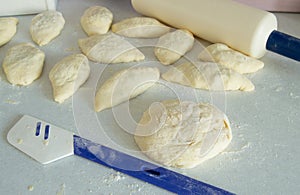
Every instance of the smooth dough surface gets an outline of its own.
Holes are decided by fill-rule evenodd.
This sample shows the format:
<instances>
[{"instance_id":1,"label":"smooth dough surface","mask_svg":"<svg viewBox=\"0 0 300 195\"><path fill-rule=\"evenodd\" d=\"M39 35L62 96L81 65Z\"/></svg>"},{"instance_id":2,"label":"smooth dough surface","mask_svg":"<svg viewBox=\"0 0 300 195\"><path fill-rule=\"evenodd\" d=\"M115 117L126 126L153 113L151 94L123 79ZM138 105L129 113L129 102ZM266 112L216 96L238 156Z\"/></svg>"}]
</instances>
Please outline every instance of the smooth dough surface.
<instances>
[{"instance_id":1,"label":"smooth dough surface","mask_svg":"<svg viewBox=\"0 0 300 195\"><path fill-rule=\"evenodd\" d=\"M182 64L175 67L171 67L166 73L162 74L162 78L168 81L199 89L212 90L214 91L231 90L252 91L255 88L253 84L247 77L232 70L224 67L218 66L218 64L210 62L194 64L188 62Z\"/></svg>"},{"instance_id":2,"label":"smooth dough surface","mask_svg":"<svg viewBox=\"0 0 300 195\"><path fill-rule=\"evenodd\" d=\"M37 15L33 18L31 22L30 31L33 41L39 45L40 46L46 45L47 44L52 40L58 36L61 32L64 26L65 22L63 15L60 12L56 11L46 11Z\"/></svg>"},{"instance_id":3,"label":"smooth dough surface","mask_svg":"<svg viewBox=\"0 0 300 195\"><path fill-rule=\"evenodd\" d=\"M111 77L103 83L103 84L99 89L96 95L95 100L95 110L98 112L103 110L114 106L126 101L139 95L143 93L152 86L159 80L160 74L159 70L157 68L147 67L136 67L134 68L130 68L120 71L116 73Z\"/></svg>"},{"instance_id":4,"label":"smooth dough surface","mask_svg":"<svg viewBox=\"0 0 300 195\"><path fill-rule=\"evenodd\" d=\"M88 78L90 73L90 68L88 60L86 56L82 54L74 54L64 58L56 64L51 70L49 74L49 78L51 82L53 90L53 97L56 102L61 103L74 94L79 88Z\"/></svg>"},{"instance_id":5,"label":"smooth dough surface","mask_svg":"<svg viewBox=\"0 0 300 195\"><path fill-rule=\"evenodd\" d=\"M103 34L107 33L110 28L111 24L113 20L113 15L111 11L105 7L99 6L92 6L85 10L84 13L81 18L81 25L84 30L88 35L89 36L97 34Z\"/></svg>"},{"instance_id":6,"label":"smooth dough surface","mask_svg":"<svg viewBox=\"0 0 300 195\"><path fill-rule=\"evenodd\" d=\"M225 67L232 69L237 72L242 74L249 73L253 73L263 68L264 67L264 63L263 62L259 60L241 53L228 47L227 45L219 43L217 43L209 46L199 54L199 59L205 61L214 61L220 64Z\"/></svg>"},{"instance_id":7,"label":"smooth dough surface","mask_svg":"<svg viewBox=\"0 0 300 195\"><path fill-rule=\"evenodd\" d=\"M131 18L125 19L112 25L112 30L113 32L127 37L142 38L152 38L159 37L166 33L170 31L170 27L167 26L161 23L157 20L153 18L147 17L135 17Z\"/></svg>"},{"instance_id":8,"label":"smooth dough surface","mask_svg":"<svg viewBox=\"0 0 300 195\"><path fill-rule=\"evenodd\" d=\"M17 31L17 29L18 19L13 17L8 17L6 18L0 18L0 47L10 41L13 37Z\"/></svg>"},{"instance_id":9,"label":"smooth dough surface","mask_svg":"<svg viewBox=\"0 0 300 195\"><path fill-rule=\"evenodd\" d=\"M28 85L38 78L39 78L42 72L44 63L45 55L44 53L33 45L29 43L23 43L13 47L9 49L5 57L4 58L2 66L9 82L15 85Z\"/></svg>"},{"instance_id":10,"label":"smooth dough surface","mask_svg":"<svg viewBox=\"0 0 300 195\"><path fill-rule=\"evenodd\" d=\"M79 39L78 43L81 50L90 60L101 63L120 63L145 60L145 55L130 43L121 37L113 33L109 33L101 35L94 35L90 37L82 39Z\"/></svg>"},{"instance_id":11,"label":"smooth dough surface","mask_svg":"<svg viewBox=\"0 0 300 195\"><path fill-rule=\"evenodd\" d=\"M149 158L164 165L179 168L192 168L204 161L214 157L225 149L231 141L232 137L232 133L228 119L225 114L213 106L209 104L189 102L187 101L167 100L157 104L153 104L144 113L136 129L134 138L141 151L145 153Z\"/></svg>"},{"instance_id":12,"label":"smooth dough surface","mask_svg":"<svg viewBox=\"0 0 300 195\"><path fill-rule=\"evenodd\" d=\"M160 37L157 44L154 49L154 52L156 56L161 63L165 65L169 65L172 64L181 58L187 52L192 49L194 42L194 38L192 34L189 31L180 29L173 32L168 33Z\"/></svg>"}]
</instances>

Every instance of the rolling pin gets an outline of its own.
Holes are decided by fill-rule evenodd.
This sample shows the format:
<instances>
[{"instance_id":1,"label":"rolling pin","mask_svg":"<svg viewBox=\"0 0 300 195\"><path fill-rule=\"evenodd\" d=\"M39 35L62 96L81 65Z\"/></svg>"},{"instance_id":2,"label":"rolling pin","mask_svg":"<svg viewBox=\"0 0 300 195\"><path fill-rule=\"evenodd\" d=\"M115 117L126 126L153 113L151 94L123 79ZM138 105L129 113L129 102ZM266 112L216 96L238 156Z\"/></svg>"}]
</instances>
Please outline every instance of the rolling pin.
<instances>
[{"instance_id":1,"label":"rolling pin","mask_svg":"<svg viewBox=\"0 0 300 195\"><path fill-rule=\"evenodd\" d=\"M213 43L223 43L243 53L256 58L260 58L264 56L267 50L277 53L295 60L300 61L300 39L281 32L277 31L277 20L275 15L269 12L252 7L230 0L131 0L133 8L138 12L146 16L153 17L176 28L186 29L192 32L194 35Z\"/></svg>"}]
</instances>

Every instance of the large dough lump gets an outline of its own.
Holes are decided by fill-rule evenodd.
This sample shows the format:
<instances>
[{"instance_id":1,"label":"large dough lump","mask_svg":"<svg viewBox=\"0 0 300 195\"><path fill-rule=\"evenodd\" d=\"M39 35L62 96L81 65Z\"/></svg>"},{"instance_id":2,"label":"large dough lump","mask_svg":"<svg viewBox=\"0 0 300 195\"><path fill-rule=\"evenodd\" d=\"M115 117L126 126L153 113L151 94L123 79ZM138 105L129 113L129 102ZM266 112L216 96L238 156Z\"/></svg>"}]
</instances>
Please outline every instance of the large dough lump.
<instances>
[{"instance_id":1,"label":"large dough lump","mask_svg":"<svg viewBox=\"0 0 300 195\"><path fill-rule=\"evenodd\" d=\"M33 18L31 22L30 31L33 41L35 42L40 46L46 45L47 44L52 40L58 36L61 32L64 26L65 22L62 13L55 11L46 11L37 15Z\"/></svg>"},{"instance_id":2,"label":"large dough lump","mask_svg":"<svg viewBox=\"0 0 300 195\"><path fill-rule=\"evenodd\" d=\"M17 30L18 19L17 18L9 17L7 18L0 18L0 47L8 42L12 39L15 34Z\"/></svg>"},{"instance_id":3,"label":"large dough lump","mask_svg":"<svg viewBox=\"0 0 300 195\"><path fill-rule=\"evenodd\" d=\"M127 37L142 38L153 38L158 37L170 31L170 27L167 26L161 23L157 20L153 18L145 17L134 17L132 18L125 19L119 22L112 25L112 30L113 32Z\"/></svg>"},{"instance_id":4,"label":"large dough lump","mask_svg":"<svg viewBox=\"0 0 300 195\"><path fill-rule=\"evenodd\" d=\"M89 63L87 57L82 54L74 54L64 58L55 65L51 70L49 74L49 78L52 84L54 100L59 103L61 103L65 100L73 95L84 82L88 79L90 72L90 68Z\"/></svg>"},{"instance_id":5,"label":"large dough lump","mask_svg":"<svg viewBox=\"0 0 300 195\"><path fill-rule=\"evenodd\" d=\"M44 63L45 55L44 53L33 45L28 43L24 43L15 46L9 49L3 61L2 66L9 82L15 85L28 85L38 78L39 78L42 72Z\"/></svg>"},{"instance_id":6,"label":"large dough lump","mask_svg":"<svg viewBox=\"0 0 300 195\"><path fill-rule=\"evenodd\" d=\"M120 71L114 74L112 77L105 81L98 91L95 98L95 110L98 112L103 110L114 106L126 101L139 95L143 93L152 86L159 80L160 74L159 70L157 68L147 67L137 67L135 68L131 68Z\"/></svg>"},{"instance_id":7,"label":"large dough lump","mask_svg":"<svg viewBox=\"0 0 300 195\"><path fill-rule=\"evenodd\" d=\"M241 74L250 73L256 72L264 67L264 63L261 61L254 58L241 53L228 47L227 45L219 43L217 43L209 46L203 51L200 53L199 58L204 61L214 61L220 64L225 67L232 69Z\"/></svg>"},{"instance_id":8,"label":"large dough lump","mask_svg":"<svg viewBox=\"0 0 300 195\"><path fill-rule=\"evenodd\" d=\"M214 157L225 149L231 141L232 137L231 129L227 118L225 114L210 104L197 103L184 101L172 100L168 100L160 103L153 104L144 113L136 129L134 138L141 151L145 153L150 159L167 166L182 168L192 168L204 161Z\"/></svg>"},{"instance_id":9,"label":"large dough lump","mask_svg":"<svg viewBox=\"0 0 300 195\"><path fill-rule=\"evenodd\" d=\"M113 15L111 11L105 7L99 6L93 6L85 10L85 11L81 18L80 23L81 21L81 25L84 30L89 36L97 34L103 34L107 33L111 25L113 19Z\"/></svg>"},{"instance_id":10,"label":"large dough lump","mask_svg":"<svg viewBox=\"0 0 300 195\"><path fill-rule=\"evenodd\" d=\"M109 33L101 35L96 35L83 39L79 39L78 43L82 52L91 60L96 62L103 63L119 63L137 61L144 60L145 58L144 54L135 47L130 43L119 36L113 33Z\"/></svg>"},{"instance_id":11,"label":"large dough lump","mask_svg":"<svg viewBox=\"0 0 300 195\"><path fill-rule=\"evenodd\" d=\"M175 67L171 67L166 73L162 74L162 78L168 81L199 89L218 91L230 90L253 91L255 87L251 81L245 76L225 67L221 67L214 63L210 62L194 64L188 62L182 64Z\"/></svg>"}]
</instances>

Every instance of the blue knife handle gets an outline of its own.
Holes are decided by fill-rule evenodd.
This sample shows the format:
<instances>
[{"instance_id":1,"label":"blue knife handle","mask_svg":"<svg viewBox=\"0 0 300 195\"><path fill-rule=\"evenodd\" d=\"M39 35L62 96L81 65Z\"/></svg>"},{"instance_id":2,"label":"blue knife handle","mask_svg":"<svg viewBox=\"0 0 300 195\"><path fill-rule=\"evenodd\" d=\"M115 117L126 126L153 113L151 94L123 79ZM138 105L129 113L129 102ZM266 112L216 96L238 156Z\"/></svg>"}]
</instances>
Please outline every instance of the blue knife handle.
<instances>
[{"instance_id":1,"label":"blue knife handle","mask_svg":"<svg viewBox=\"0 0 300 195\"><path fill-rule=\"evenodd\" d=\"M115 170L139 179L157 186L174 193L187 195L188 194L205 194L228 195L232 193L219 188L202 182L167 169L134 157L99 144L94 143L88 140L75 135L74 136L74 154L82 157L105 166L115 169Z\"/></svg>"},{"instance_id":2,"label":"blue knife handle","mask_svg":"<svg viewBox=\"0 0 300 195\"><path fill-rule=\"evenodd\" d=\"M300 39L297 38L281 32L274 30L270 35L267 41L266 49L268 50L287 57L293 59L297 61L300 61Z\"/></svg>"}]
</instances>

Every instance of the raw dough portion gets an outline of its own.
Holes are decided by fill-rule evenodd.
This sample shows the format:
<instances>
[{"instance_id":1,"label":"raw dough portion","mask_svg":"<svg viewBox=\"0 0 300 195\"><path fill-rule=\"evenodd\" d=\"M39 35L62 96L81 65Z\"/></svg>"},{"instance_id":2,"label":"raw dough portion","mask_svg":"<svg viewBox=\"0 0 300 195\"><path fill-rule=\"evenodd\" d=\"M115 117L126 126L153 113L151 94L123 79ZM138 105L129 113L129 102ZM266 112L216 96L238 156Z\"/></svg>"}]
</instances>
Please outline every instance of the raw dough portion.
<instances>
[{"instance_id":1,"label":"raw dough portion","mask_svg":"<svg viewBox=\"0 0 300 195\"><path fill-rule=\"evenodd\" d=\"M112 33L108 33L101 35L96 35L83 39L79 39L78 43L82 52L91 60L96 62L103 63L119 63L136 61L140 61L145 59L144 54L140 52L140 51L127 41L121 37Z\"/></svg>"},{"instance_id":2,"label":"raw dough portion","mask_svg":"<svg viewBox=\"0 0 300 195\"><path fill-rule=\"evenodd\" d=\"M41 75L45 58L45 54L40 50L33 45L29 43L24 43L15 46L9 49L5 57L4 58L2 66L7 77L7 80L14 85L29 85Z\"/></svg>"},{"instance_id":3,"label":"raw dough portion","mask_svg":"<svg viewBox=\"0 0 300 195\"><path fill-rule=\"evenodd\" d=\"M157 20L153 18L145 17L135 17L126 19L112 25L112 32L128 37L141 38L152 38L159 37L166 33L170 31L170 27L167 26L161 23Z\"/></svg>"},{"instance_id":4,"label":"raw dough portion","mask_svg":"<svg viewBox=\"0 0 300 195\"><path fill-rule=\"evenodd\" d=\"M158 42L154 50L155 55L162 64L167 65L173 64L175 62L179 59L187 52L192 49L194 43L194 39L193 34L186 30L176 30L176 31L168 33L160 37Z\"/></svg>"},{"instance_id":5,"label":"raw dough portion","mask_svg":"<svg viewBox=\"0 0 300 195\"><path fill-rule=\"evenodd\" d=\"M12 39L15 34L17 30L18 19L17 18L9 17L7 18L0 18L0 47L8 42Z\"/></svg>"},{"instance_id":6,"label":"raw dough portion","mask_svg":"<svg viewBox=\"0 0 300 195\"><path fill-rule=\"evenodd\" d=\"M86 56L82 54L74 54L64 58L55 65L51 70L49 74L49 78L52 84L54 100L59 103L61 103L68 98L71 97L88 78L90 73L90 68L88 60Z\"/></svg>"},{"instance_id":7,"label":"raw dough portion","mask_svg":"<svg viewBox=\"0 0 300 195\"><path fill-rule=\"evenodd\" d=\"M47 44L52 40L59 35L63 28L65 23L62 13L55 11L46 11L37 15L33 18L31 22L30 31L33 41L35 42L40 46L46 45Z\"/></svg>"},{"instance_id":8,"label":"raw dough portion","mask_svg":"<svg viewBox=\"0 0 300 195\"><path fill-rule=\"evenodd\" d=\"M225 114L213 106L208 104L174 100L168 100L160 103L160 106L152 106L147 110L144 113L136 129L134 138L141 151L145 153L149 158L164 165L179 168L192 168L204 161L214 157L221 152L228 146L232 139L232 133L228 119Z\"/></svg>"},{"instance_id":9,"label":"raw dough portion","mask_svg":"<svg viewBox=\"0 0 300 195\"><path fill-rule=\"evenodd\" d=\"M88 35L89 36L96 34L103 34L107 33L111 25L113 19L113 15L111 11L105 7L99 6L93 6L89 8L85 10L85 11L81 18L81 25L84 30Z\"/></svg>"},{"instance_id":10,"label":"raw dough portion","mask_svg":"<svg viewBox=\"0 0 300 195\"><path fill-rule=\"evenodd\" d=\"M200 59L204 61L214 61L220 64L225 67L232 69L239 73L243 74L248 73L253 73L263 68L265 64L261 61L254 58L241 53L228 47L227 45L219 43L217 43L209 46L203 51L200 53L199 58Z\"/></svg>"},{"instance_id":11,"label":"raw dough portion","mask_svg":"<svg viewBox=\"0 0 300 195\"><path fill-rule=\"evenodd\" d=\"M159 80L160 74L159 70L157 68L147 67L137 67L135 68L131 68L120 71L115 74L110 78L106 81L104 83L99 89L96 95L95 100L95 110L98 112L103 110L114 106L126 101L139 95L143 93L152 86Z\"/></svg>"},{"instance_id":12,"label":"raw dough portion","mask_svg":"<svg viewBox=\"0 0 300 195\"><path fill-rule=\"evenodd\" d=\"M245 76L225 67L221 67L214 63L210 62L193 65L193 64L187 62L175 67L173 67L166 72L167 73L162 74L162 78L168 81L192 87L201 89L218 91L227 90L232 90L251 91L255 88L251 81Z\"/></svg>"}]
</instances>

